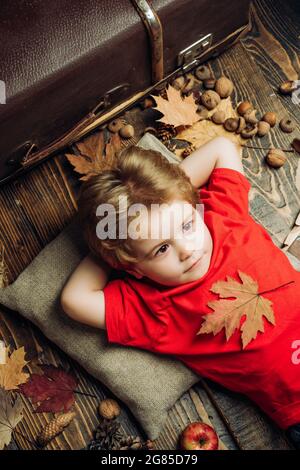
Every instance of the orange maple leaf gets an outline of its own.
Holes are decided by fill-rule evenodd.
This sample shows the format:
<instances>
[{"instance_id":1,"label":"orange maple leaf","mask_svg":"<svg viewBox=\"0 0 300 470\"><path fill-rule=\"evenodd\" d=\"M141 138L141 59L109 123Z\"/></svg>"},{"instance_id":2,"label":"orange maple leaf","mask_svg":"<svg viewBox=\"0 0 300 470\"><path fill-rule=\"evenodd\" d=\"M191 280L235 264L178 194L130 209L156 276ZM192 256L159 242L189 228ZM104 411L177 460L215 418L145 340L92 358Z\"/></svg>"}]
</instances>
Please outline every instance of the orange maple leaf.
<instances>
[{"instance_id":1,"label":"orange maple leaf","mask_svg":"<svg viewBox=\"0 0 300 470\"><path fill-rule=\"evenodd\" d=\"M214 310L214 312L204 316L204 322L197 334L212 333L215 335L220 332L222 328L225 328L226 340L228 341L236 329L240 328L242 332L241 336L243 349L257 336L258 331L264 332L264 327L263 316L273 325L275 325L275 319L271 301L263 297L258 291L258 283L248 275L238 270L239 277L242 281L242 284L238 282L229 276L227 276L227 281L218 281L212 285L211 291L218 294L222 298L235 297L235 300L217 300L208 302L207 305ZM243 316L247 317L241 326L241 320Z\"/></svg>"},{"instance_id":2,"label":"orange maple leaf","mask_svg":"<svg viewBox=\"0 0 300 470\"><path fill-rule=\"evenodd\" d=\"M183 98L181 96L180 90L177 90L170 85L166 90L168 101L159 96L151 95L157 104L156 109L164 115L161 119L157 120L164 123L172 125L175 127L182 126L187 126L192 125L200 119L199 115L197 113L197 106L194 99L192 94L187 97Z\"/></svg>"}]
</instances>

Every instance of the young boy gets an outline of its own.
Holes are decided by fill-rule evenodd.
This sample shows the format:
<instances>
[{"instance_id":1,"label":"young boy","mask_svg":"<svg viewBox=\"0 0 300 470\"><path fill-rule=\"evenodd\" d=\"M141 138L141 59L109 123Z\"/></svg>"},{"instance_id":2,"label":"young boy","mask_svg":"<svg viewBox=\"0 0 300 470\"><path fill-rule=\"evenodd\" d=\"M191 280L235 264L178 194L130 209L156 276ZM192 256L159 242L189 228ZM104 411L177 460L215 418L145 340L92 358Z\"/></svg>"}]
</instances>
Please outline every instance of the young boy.
<instances>
[{"instance_id":1,"label":"young boy","mask_svg":"<svg viewBox=\"0 0 300 470\"><path fill-rule=\"evenodd\" d=\"M300 286L300 274L293 268L285 254L276 246L264 228L253 220L249 212L248 195L251 186L246 178L236 145L224 137L218 137L203 146L177 165L170 163L158 153L132 146L122 152L115 167L92 177L82 185L79 201L79 207L85 239L91 252L78 266L63 289L61 297L62 308L73 319L95 327L106 329L109 342L146 349L156 353L172 355L201 376L212 380L232 390L244 393L258 404L281 428L286 429L297 446L300 441L300 377L300 304L298 298ZM226 339L225 328L219 327L215 333L199 333L207 318L214 313L209 303L216 300L227 304L235 298L223 300L210 289L217 281L237 281L238 287L248 282L250 276L257 284L257 292L262 296L256 299L265 314L259 322L246 306L237 328L235 323ZM127 208L142 203L149 211L139 215L139 236L130 236L128 227L138 219ZM115 207L117 216L106 219L107 227L113 220L116 230L111 230L111 237L103 238L103 225L97 223L105 221L103 208ZM112 267L123 271L126 275L120 279L108 280ZM243 348L241 337L245 323L250 334L247 345ZM160 235L166 224L170 229L167 238ZM234 320L233 312L229 312L226 328ZM151 229L160 227L159 236L153 237ZM127 223L125 237L120 235L126 217ZM120 200L126 200L128 206L120 208ZM202 204L203 216L199 216L198 204Z\"/></svg>"}]
</instances>

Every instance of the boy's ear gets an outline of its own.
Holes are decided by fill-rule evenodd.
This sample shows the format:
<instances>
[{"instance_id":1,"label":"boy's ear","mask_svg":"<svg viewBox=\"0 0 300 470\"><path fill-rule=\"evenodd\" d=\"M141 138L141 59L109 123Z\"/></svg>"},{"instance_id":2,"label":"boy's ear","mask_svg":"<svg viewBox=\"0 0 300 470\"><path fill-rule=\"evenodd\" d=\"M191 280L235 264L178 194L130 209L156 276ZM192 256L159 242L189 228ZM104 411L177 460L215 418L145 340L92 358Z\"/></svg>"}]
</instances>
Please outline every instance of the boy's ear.
<instances>
[{"instance_id":1,"label":"boy's ear","mask_svg":"<svg viewBox=\"0 0 300 470\"><path fill-rule=\"evenodd\" d=\"M143 274L138 270L134 268L126 268L126 271L131 274L138 279L141 279L143 276Z\"/></svg>"}]
</instances>

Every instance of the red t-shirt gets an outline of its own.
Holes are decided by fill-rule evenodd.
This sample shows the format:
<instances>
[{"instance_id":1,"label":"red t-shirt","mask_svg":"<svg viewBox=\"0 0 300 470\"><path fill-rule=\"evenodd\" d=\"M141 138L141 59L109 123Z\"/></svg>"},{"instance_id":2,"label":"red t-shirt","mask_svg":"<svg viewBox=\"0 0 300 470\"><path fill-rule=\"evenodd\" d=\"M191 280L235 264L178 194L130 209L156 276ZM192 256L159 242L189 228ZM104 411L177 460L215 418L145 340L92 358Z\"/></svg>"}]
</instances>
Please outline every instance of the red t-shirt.
<instances>
[{"instance_id":1,"label":"red t-shirt","mask_svg":"<svg viewBox=\"0 0 300 470\"><path fill-rule=\"evenodd\" d=\"M258 404L280 427L285 428L300 421L300 364L292 359L296 342L300 343L300 304L298 296L300 289L300 273L295 270L284 253L275 245L266 230L253 219L249 212L248 194L251 186L246 177L236 170L225 168L215 168L208 181L199 191L200 202L204 203L204 220L213 238L213 251L210 266L206 274L196 281L176 286L164 286L145 278L139 280L128 274L125 278L112 280L104 287L107 336L109 342L145 349L160 354L172 355L201 376L212 380L234 391L243 393ZM224 329L216 334L197 334L203 322L203 316L214 312L206 303L213 300L220 300L219 295L209 291L216 281L226 281L228 275L240 283L238 269L258 282L259 292L269 291L262 296L271 301L276 324L272 325L264 316L262 321L264 332L258 332L256 337L243 350L240 329L236 330L227 342ZM282 288L274 289L293 280L294 282ZM244 315L239 325L246 319Z\"/></svg>"}]
</instances>

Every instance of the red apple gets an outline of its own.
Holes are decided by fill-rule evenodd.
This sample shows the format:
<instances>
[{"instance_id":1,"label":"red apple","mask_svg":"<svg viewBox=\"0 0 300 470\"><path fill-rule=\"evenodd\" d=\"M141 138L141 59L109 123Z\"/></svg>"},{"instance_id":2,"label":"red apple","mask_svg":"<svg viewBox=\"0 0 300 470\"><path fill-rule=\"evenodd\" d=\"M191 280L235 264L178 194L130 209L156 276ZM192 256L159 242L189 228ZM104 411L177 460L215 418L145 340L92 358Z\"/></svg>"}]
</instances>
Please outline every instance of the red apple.
<instances>
[{"instance_id":1,"label":"red apple","mask_svg":"<svg viewBox=\"0 0 300 470\"><path fill-rule=\"evenodd\" d=\"M188 425L184 430L181 435L180 443L182 449L187 450L218 450L218 437L214 429L210 426L204 423L200 422L195 422Z\"/></svg>"}]
</instances>

